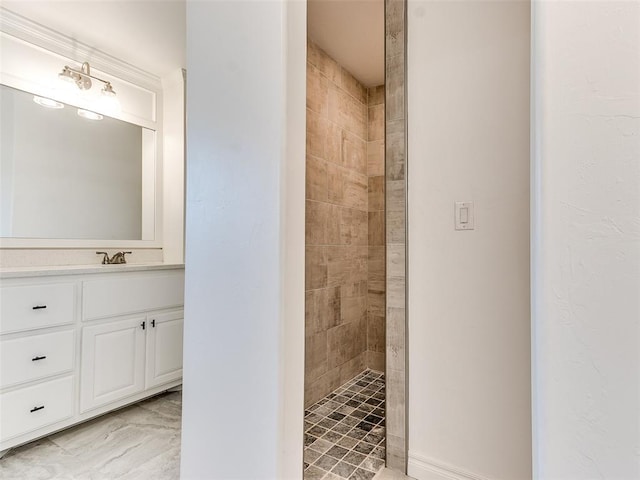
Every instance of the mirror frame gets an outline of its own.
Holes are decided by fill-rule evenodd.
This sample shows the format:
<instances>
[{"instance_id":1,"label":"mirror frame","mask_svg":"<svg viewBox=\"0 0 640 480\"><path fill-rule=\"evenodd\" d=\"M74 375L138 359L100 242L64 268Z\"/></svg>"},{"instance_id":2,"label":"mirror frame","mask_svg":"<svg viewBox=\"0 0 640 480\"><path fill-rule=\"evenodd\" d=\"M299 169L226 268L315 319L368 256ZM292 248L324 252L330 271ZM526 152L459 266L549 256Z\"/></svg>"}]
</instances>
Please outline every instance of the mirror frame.
<instances>
[{"instance_id":1,"label":"mirror frame","mask_svg":"<svg viewBox=\"0 0 640 480\"><path fill-rule=\"evenodd\" d=\"M106 54L83 48L78 44L61 44L60 38L48 39L49 30L34 31L37 27L18 23L4 22L0 34L0 47L3 60L0 64L0 83L32 94L51 98L79 108L88 108L80 101L72 101L68 98L60 98L55 92L54 78L64 65L82 63L76 58L85 58L91 62L93 73L112 82L115 91L121 96L122 112L111 117L155 131L154 211L154 240L61 239L0 237L0 249L30 249L35 248L50 249L63 248L67 249L100 248L163 248L163 214L163 177L162 173L163 157L162 85L160 79ZM43 40L48 40L50 44L43 45Z\"/></svg>"}]
</instances>

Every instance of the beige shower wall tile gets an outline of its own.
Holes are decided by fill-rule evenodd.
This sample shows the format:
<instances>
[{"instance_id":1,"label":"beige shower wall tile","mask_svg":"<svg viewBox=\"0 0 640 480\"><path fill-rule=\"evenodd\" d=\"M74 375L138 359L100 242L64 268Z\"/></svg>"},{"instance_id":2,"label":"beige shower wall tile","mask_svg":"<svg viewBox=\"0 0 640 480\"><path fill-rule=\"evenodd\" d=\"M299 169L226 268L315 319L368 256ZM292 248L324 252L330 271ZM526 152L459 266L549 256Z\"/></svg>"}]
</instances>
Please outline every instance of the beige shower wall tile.
<instances>
[{"instance_id":1,"label":"beige shower wall tile","mask_svg":"<svg viewBox=\"0 0 640 480\"><path fill-rule=\"evenodd\" d=\"M367 104L367 90L353 75L343 68L342 67L341 76L341 85L342 89L355 98L359 102L363 104Z\"/></svg>"},{"instance_id":2,"label":"beige shower wall tile","mask_svg":"<svg viewBox=\"0 0 640 480\"><path fill-rule=\"evenodd\" d=\"M339 126L356 135L365 141L367 137L367 109L366 105L358 101L350 95L338 88L331 85L329 87L329 120L336 123Z\"/></svg>"},{"instance_id":3,"label":"beige shower wall tile","mask_svg":"<svg viewBox=\"0 0 640 480\"><path fill-rule=\"evenodd\" d=\"M306 198L309 199L321 201L328 201L328 182L326 162L323 160L316 157L307 156L306 161Z\"/></svg>"},{"instance_id":4,"label":"beige shower wall tile","mask_svg":"<svg viewBox=\"0 0 640 480\"><path fill-rule=\"evenodd\" d=\"M341 294L341 298L345 299L347 298L356 297L367 296L368 288L368 283L366 278L362 278L360 279L350 280L345 284L340 286Z\"/></svg>"},{"instance_id":5,"label":"beige shower wall tile","mask_svg":"<svg viewBox=\"0 0 640 480\"><path fill-rule=\"evenodd\" d=\"M385 128L385 123L384 104L372 106L368 107L368 141L384 140Z\"/></svg>"},{"instance_id":6,"label":"beige shower wall tile","mask_svg":"<svg viewBox=\"0 0 640 480\"><path fill-rule=\"evenodd\" d=\"M367 358L366 363L366 367L373 370L380 372L385 372L385 353L376 352L367 350L366 354Z\"/></svg>"},{"instance_id":7,"label":"beige shower wall tile","mask_svg":"<svg viewBox=\"0 0 640 480\"><path fill-rule=\"evenodd\" d=\"M367 210L368 194L368 181L367 176L348 169L331 164L327 164L328 182L328 194L329 202L365 211Z\"/></svg>"},{"instance_id":8,"label":"beige shower wall tile","mask_svg":"<svg viewBox=\"0 0 640 480\"><path fill-rule=\"evenodd\" d=\"M364 140L345 130L342 131L342 160L341 165L349 169L354 170L359 173L365 175L367 174L367 144Z\"/></svg>"},{"instance_id":9,"label":"beige shower wall tile","mask_svg":"<svg viewBox=\"0 0 640 480\"><path fill-rule=\"evenodd\" d=\"M350 208L340 207L335 207L337 214L334 214L333 219L338 219L339 223L339 244L344 245L361 245L366 246L368 241L368 221L367 212Z\"/></svg>"},{"instance_id":10,"label":"beige shower wall tile","mask_svg":"<svg viewBox=\"0 0 640 480\"><path fill-rule=\"evenodd\" d=\"M383 211L379 211L375 212L368 212L368 244L372 246L379 246L384 245L385 241L385 227L384 229L385 221L385 215Z\"/></svg>"},{"instance_id":11,"label":"beige shower wall tile","mask_svg":"<svg viewBox=\"0 0 640 480\"><path fill-rule=\"evenodd\" d=\"M308 40L307 47L307 61L314 66L331 82L337 85L339 85L341 81L342 69L337 62L330 57L312 41Z\"/></svg>"},{"instance_id":12,"label":"beige shower wall tile","mask_svg":"<svg viewBox=\"0 0 640 480\"><path fill-rule=\"evenodd\" d=\"M325 157L325 145L327 144L328 124L328 120L315 112L307 108L306 122L307 120L306 135L306 153L308 156L312 156L324 159Z\"/></svg>"},{"instance_id":13,"label":"beige shower wall tile","mask_svg":"<svg viewBox=\"0 0 640 480\"><path fill-rule=\"evenodd\" d=\"M383 140L380 141L367 142L367 172L369 176L385 176L385 145Z\"/></svg>"},{"instance_id":14,"label":"beige shower wall tile","mask_svg":"<svg viewBox=\"0 0 640 480\"><path fill-rule=\"evenodd\" d=\"M331 205L326 203L307 200L306 202L305 215L305 239L306 245L323 245L327 244L327 235L329 215Z\"/></svg>"},{"instance_id":15,"label":"beige shower wall tile","mask_svg":"<svg viewBox=\"0 0 640 480\"><path fill-rule=\"evenodd\" d=\"M326 247L310 246L305 247L305 290L323 288L327 286L328 272L327 252Z\"/></svg>"},{"instance_id":16,"label":"beige shower wall tile","mask_svg":"<svg viewBox=\"0 0 640 480\"><path fill-rule=\"evenodd\" d=\"M332 122L328 122L325 143L325 160L337 165L341 165L344 163L343 156L344 130L336 124Z\"/></svg>"},{"instance_id":17,"label":"beige shower wall tile","mask_svg":"<svg viewBox=\"0 0 640 480\"><path fill-rule=\"evenodd\" d=\"M340 368L335 368L318 377L312 377L308 375L305 375L305 394L304 403L305 407L309 406L316 402L341 385L340 376Z\"/></svg>"},{"instance_id":18,"label":"beige shower wall tile","mask_svg":"<svg viewBox=\"0 0 640 480\"><path fill-rule=\"evenodd\" d=\"M305 332L307 335L320 333L339 324L341 320L341 291L340 287L330 287L314 290L309 290L305 292Z\"/></svg>"},{"instance_id":19,"label":"beige shower wall tile","mask_svg":"<svg viewBox=\"0 0 640 480\"><path fill-rule=\"evenodd\" d=\"M347 297L341 300L341 323L349 323L359 321L367 321L367 294L356 297Z\"/></svg>"},{"instance_id":20,"label":"beige shower wall tile","mask_svg":"<svg viewBox=\"0 0 640 480\"><path fill-rule=\"evenodd\" d=\"M384 353L386 348L385 335L386 322L384 316L370 314L368 315L367 330L367 350L382 353Z\"/></svg>"},{"instance_id":21,"label":"beige shower wall tile","mask_svg":"<svg viewBox=\"0 0 640 480\"><path fill-rule=\"evenodd\" d=\"M368 294L368 314L383 317L381 316L385 316L386 309L385 302L385 293L371 292L371 290Z\"/></svg>"},{"instance_id":22,"label":"beige shower wall tile","mask_svg":"<svg viewBox=\"0 0 640 480\"><path fill-rule=\"evenodd\" d=\"M367 92L368 94L368 106L378 105L380 104L384 104L384 100L385 90L384 85L380 85L373 87L369 87Z\"/></svg>"},{"instance_id":23,"label":"beige shower wall tile","mask_svg":"<svg viewBox=\"0 0 640 480\"><path fill-rule=\"evenodd\" d=\"M328 81L326 77L320 73L318 69L309 63L307 63L307 97L306 106L311 110L326 118L328 117Z\"/></svg>"},{"instance_id":24,"label":"beige shower wall tile","mask_svg":"<svg viewBox=\"0 0 640 480\"><path fill-rule=\"evenodd\" d=\"M305 396L304 403L305 407L309 406L316 402L337 388L363 371L366 365L366 352L362 352L338 366L329 370L318 378L310 379L305 378Z\"/></svg>"},{"instance_id":25,"label":"beige shower wall tile","mask_svg":"<svg viewBox=\"0 0 640 480\"><path fill-rule=\"evenodd\" d=\"M341 365L357 356L366 350L366 319L343 324L328 330L327 335L328 369L331 369Z\"/></svg>"},{"instance_id":26,"label":"beige shower wall tile","mask_svg":"<svg viewBox=\"0 0 640 480\"><path fill-rule=\"evenodd\" d=\"M385 246L368 246L368 273L369 277L375 276L384 278L385 274Z\"/></svg>"},{"instance_id":27,"label":"beige shower wall tile","mask_svg":"<svg viewBox=\"0 0 640 480\"><path fill-rule=\"evenodd\" d=\"M339 371L339 385L342 385L353 378L358 374L362 372L366 366L366 352L364 351L351 359L342 364L338 369Z\"/></svg>"},{"instance_id":28,"label":"beige shower wall tile","mask_svg":"<svg viewBox=\"0 0 640 480\"><path fill-rule=\"evenodd\" d=\"M374 274L369 271L368 278L368 292L371 293L384 295L386 288L386 280L384 274Z\"/></svg>"},{"instance_id":29,"label":"beige shower wall tile","mask_svg":"<svg viewBox=\"0 0 640 480\"><path fill-rule=\"evenodd\" d=\"M327 331L320 332L305 336L305 375L311 379L316 378L327 372L328 366Z\"/></svg>"},{"instance_id":30,"label":"beige shower wall tile","mask_svg":"<svg viewBox=\"0 0 640 480\"><path fill-rule=\"evenodd\" d=\"M339 286L356 284L367 280L367 263L368 254L366 246L328 246L326 249L327 271L327 281L329 286Z\"/></svg>"},{"instance_id":31,"label":"beige shower wall tile","mask_svg":"<svg viewBox=\"0 0 640 480\"><path fill-rule=\"evenodd\" d=\"M384 210L385 206L385 180L384 176L370 176L368 179L368 210L371 212Z\"/></svg>"}]
</instances>

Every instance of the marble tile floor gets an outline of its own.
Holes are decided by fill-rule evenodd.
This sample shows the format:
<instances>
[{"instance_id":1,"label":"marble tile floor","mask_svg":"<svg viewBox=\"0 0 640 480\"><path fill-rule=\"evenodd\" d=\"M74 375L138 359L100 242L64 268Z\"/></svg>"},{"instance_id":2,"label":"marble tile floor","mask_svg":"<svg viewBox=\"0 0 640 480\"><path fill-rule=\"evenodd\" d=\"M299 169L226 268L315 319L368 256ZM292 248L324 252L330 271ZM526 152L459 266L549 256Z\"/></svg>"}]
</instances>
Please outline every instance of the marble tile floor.
<instances>
[{"instance_id":1,"label":"marble tile floor","mask_svg":"<svg viewBox=\"0 0 640 480\"><path fill-rule=\"evenodd\" d=\"M173 480L179 478L181 425L181 391L162 394L63 431L11 450L0 461L0 478L4 480L149 480Z\"/></svg>"},{"instance_id":2,"label":"marble tile floor","mask_svg":"<svg viewBox=\"0 0 640 480\"><path fill-rule=\"evenodd\" d=\"M368 369L305 410L304 469L304 480L338 480L342 479L359 480L371 480L384 467L385 449L385 389L384 374Z\"/></svg>"}]
</instances>

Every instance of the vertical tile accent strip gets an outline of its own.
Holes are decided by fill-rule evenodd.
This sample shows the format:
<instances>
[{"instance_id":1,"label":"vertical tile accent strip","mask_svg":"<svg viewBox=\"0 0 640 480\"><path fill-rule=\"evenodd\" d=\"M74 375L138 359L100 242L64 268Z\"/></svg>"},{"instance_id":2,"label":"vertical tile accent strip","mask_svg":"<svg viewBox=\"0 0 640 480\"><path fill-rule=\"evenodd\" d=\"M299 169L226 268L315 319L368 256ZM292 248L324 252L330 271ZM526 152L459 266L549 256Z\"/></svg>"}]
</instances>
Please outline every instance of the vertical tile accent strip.
<instances>
[{"instance_id":1,"label":"vertical tile accent strip","mask_svg":"<svg viewBox=\"0 0 640 480\"><path fill-rule=\"evenodd\" d=\"M407 464L407 407L406 317L406 207L407 203L406 130L406 0L385 0L385 137L386 273L386 348L387 416L387 440L386 457L387 467L405 473Z\"/></svg>"}]
</instances>

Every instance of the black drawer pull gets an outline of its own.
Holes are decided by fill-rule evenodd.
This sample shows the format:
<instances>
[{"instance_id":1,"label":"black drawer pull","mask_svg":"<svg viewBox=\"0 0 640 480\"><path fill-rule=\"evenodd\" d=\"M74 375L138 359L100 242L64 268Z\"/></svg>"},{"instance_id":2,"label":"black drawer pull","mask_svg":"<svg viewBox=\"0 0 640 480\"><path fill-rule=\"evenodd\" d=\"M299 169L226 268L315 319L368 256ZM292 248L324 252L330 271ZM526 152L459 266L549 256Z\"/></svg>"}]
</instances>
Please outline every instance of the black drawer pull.
<instances>
[{"instance_id":1,"label":"black drawer pull","mask_svg":"<svg viewBox=\"0 0 640 480\"><path fill-rule=\"evenodd\" d=\"M36 412L37 411L41 410L45 408L43 404L42 406L32 408L30 411L32 413Z\"/></svg>"},{"instance_id":2,"label":"black drawer pull","mask_svg":"<svg viewBox=\"0 0 640 480\"><path fill-rule=\"evenodd\" d=\"M45 305L38 305L33 307L32 306L33 310L45 309L48 307Z\"/></svg>"},{"instance_id":3,"label":"black drawer pull","mask_svg":"<svg viewBox=\"0 0 640 480\"><path fill-rule=\"evenodd\" d=\"M37 356L33 358L32 357L32 361L37 361L42 360L48 358L45 356Z\"/></svg>"},{"instance_id":4,"label":"black drawer pull","mask_svg":"<svg viewBox=\"0 0 640 480\"><path fill-rule=\"evenodd\" d=\"M140 325L144 331L146 328L146 321L143 321Z\"/></svg>"}]
</instances>

